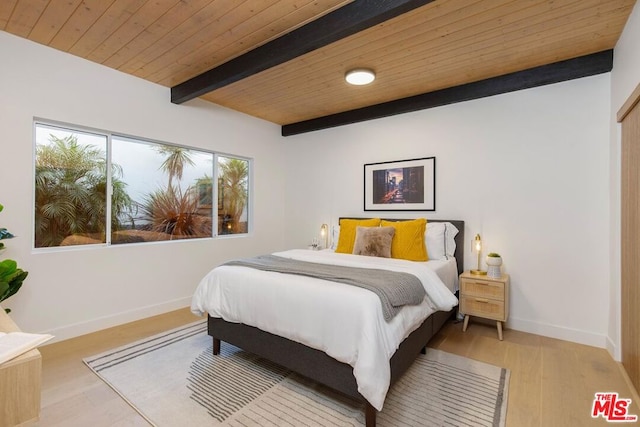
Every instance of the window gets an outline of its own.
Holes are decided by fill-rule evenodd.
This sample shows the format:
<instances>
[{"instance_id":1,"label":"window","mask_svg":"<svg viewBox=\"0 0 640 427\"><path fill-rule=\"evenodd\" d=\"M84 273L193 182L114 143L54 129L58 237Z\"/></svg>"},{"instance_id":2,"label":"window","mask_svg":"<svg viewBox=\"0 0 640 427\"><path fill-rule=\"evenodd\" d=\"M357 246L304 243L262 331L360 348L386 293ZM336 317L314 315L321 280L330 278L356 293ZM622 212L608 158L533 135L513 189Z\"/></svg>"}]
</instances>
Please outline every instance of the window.
<instances>
[{"instance_id":1,"label":"window","mask_svg":"<svg viewBox=\"0 0 640 427\"><path fill-rule=\"evenodd\" d=\"M208 237L212 237L212 206L199 204L200 194L199 181L210 179L213 173L214 154L182 147L141 141L116 136L112 137L112 168L122 174L122 182L112 179L112 216L117 220L112 222L111 239L112 244L183 239ZM126 190L127 197L120 198L120 185Z\"/></svg>"},{"instance_id":2,"label":"window","mask_svg":"<svg viewBox=\"0 0 640 427\"><path fill-rule=\"evenodd\" d=\"M218 234L225 234L248 233L248 186L249 161L236 158L218 156Z\"/></svg>"},{"instance_id":3,"label":"window","mask_svg":"<svg viewBox=\"0 0 640 427\"><path fill-rule=\"evenodd\" d=\"M107 180L106 170L107 160L106 156L107 136L85 132L73 131L39 124L36 128L35 191L35 248L75 244L105 243L107 210L106 196Z\"/></svg>"},{"instance_id":4,"label":"window","mask_svg":"<svg viewBox=\"0 0 640 427\"><path fill-rule=\"evenodd\" d=\"M250 160L218 155L205 151L105 133L91 132L42 123L35 123L35 160L35 248L95 244L119 244L212 237L216 234L242 234L248 232L249 179ZM214 191L212 177L218 176L218 185ZM213 228L213 219L217 217L217 228ZM213 203L217 194L218 204Z\"/></svg>"}]
</instances>

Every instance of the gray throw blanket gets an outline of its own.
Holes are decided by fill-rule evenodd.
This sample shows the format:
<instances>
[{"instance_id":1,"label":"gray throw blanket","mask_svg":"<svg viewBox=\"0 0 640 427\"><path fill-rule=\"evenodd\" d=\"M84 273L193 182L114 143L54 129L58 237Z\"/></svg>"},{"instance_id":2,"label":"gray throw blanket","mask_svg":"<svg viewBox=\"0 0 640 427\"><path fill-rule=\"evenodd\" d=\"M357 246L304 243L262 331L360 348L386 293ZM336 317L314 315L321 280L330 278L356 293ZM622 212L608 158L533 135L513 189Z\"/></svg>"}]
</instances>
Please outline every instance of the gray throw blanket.
<instances>
[{"instance_id":1,"label":"gray throw blanket","mask_svg":"<svg viewBox=\"0 0 640 427\"><path fill-rule=\"evenodd\" d=\"M242 266L267 271L306 276L343 283L360 287L374 292L380 299L385 320L390 320L397 314L403 305L413 305L421 303L426 293L420 280L412 274L378 269L359 268L316 263L296 260L272 255L263 255L257 257L244 259L232 260L222 265L231 266Z\"/></svg>"}]
</instances>

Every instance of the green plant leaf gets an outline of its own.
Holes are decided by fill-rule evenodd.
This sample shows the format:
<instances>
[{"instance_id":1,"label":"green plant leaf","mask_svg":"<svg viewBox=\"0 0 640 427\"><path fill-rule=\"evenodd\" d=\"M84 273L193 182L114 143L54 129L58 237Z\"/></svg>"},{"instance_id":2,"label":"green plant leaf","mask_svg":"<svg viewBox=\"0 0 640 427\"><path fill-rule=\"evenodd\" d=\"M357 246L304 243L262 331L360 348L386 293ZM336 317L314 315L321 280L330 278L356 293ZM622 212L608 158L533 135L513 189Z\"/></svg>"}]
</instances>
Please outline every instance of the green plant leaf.
<instances>
[{"instance_id":1,"label":"green plant leaf","mask_svg":"<svg viewBox=\"0 0 640 427\"><path fill-rule=\"evenodd\" d=\"M28 272L26 272L20 269L16 269L14 273L0 281L0 302L10 297L18 292L27 276L28 276Z\"/></svg>"},{"instance_id":2,"label":"green plant leaf","mask_svg":"<svg viewBox=\"0 0 640 427\"><path fill-rule=\"evenodd\" d=\"M10 239L16 237L11 233L5 228L0 228L0 240L5 239Z\"/></svg>"},{"instance_id":3,"label":"green plant leaf","mask_svg":"<svg viewBox=\"0 0 640 427\"><path fill-rule=\"evenodd\" d=\"M4 260L0 261L0 302L14 295L21 287L28 274L29 273L18 268L16 261L9 259ZM13 238L14 236L5 228L0 228L0 240ZM4 243L0 242L0 250L4 249L5 247ZM4 207L0 203L0 213ZM9 313L11 309L5 309L5 313Z\"/></svg>"},{"instance_id":4,"label":"green plant leaf","mask_svg":"<svg viewBox=\"0 0 640 427\"><path fill-rule=\"evenodd\" d=\"M9 290L4 293L0 295L0 301L7 299L13 295L18 292L27 276L28 276L28 272L18 269L18 274L12 278L12 279L9 283Z\"/></svg>"},{"instance_id":5,"label":"green plant leaf","mask_svg":"<svg viewBox=\"0 0 640 427\"><path fill-rule=\"evenodd\" d=\"M0 261L0 280L4 280L5 277L7 277L15 272L17 268L17 262L13 260L9 259L4 259L6 260Z\"/></svg>"},{"instance_id":6,"label":"green plant leaf","mask_svg":"<svg viewBox=\"0 0 640 427\"><path fill-rule=\"evenodd\" d=\"M1 281L0 282L0 296L3 295L9 291L9 283Z\"/></svg>"}]
</instances>

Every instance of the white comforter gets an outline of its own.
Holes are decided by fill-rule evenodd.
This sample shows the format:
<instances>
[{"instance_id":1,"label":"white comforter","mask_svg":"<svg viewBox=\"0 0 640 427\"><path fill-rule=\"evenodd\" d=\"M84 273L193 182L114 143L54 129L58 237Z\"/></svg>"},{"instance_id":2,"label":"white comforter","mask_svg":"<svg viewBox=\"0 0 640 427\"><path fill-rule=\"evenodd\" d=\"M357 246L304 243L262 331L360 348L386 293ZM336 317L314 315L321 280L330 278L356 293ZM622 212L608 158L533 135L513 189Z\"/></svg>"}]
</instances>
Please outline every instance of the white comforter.
<instances>
[{"instance_id":1,"label":"white comforter","mask_svg":"<svg viewBox=\"0 0 640 427\"><path fill-rule=\"evenodd\" d=\"M418 306L406 306L389 323L384 320L380 301L374 293L358 287L311 278L257 270L248 267L222 266L215 268L202 279L193 296L191 310L198 315L208 314L232 322L243 323L306 345L324 352L341 362L351 364L360 392L377 410L381 410L389 387L390 379L389 361L401 342L433 312L438 310L447 311L457 305L457 299L427 263L335 253L331 251L313 251L300 249L274 253L279 256L305 261L368 268L382 268L414 274L421 280L427 293L424 301Z\"/></svg>"}]
</instances>

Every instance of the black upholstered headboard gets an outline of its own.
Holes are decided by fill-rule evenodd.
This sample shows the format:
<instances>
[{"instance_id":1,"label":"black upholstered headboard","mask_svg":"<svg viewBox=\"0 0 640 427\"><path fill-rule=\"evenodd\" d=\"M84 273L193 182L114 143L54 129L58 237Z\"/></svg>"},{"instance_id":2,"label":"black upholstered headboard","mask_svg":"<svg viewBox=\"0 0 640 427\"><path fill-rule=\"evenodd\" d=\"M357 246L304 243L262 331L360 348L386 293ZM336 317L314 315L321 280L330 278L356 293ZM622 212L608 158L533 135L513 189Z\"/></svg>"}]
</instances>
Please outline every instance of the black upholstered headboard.
<instances>
[{"instance_id":1,"label":"black upholstered headboard","mask_svg":"<svg viewBox=\"0 0 640 427\"><path fill-rule=\"evenodd\" d=\"M457 264L458 274L461 274L464 270L464 250L465 238L464 227L465 223L461 220L433 219L427 219L427 227L429 222L448 222L454 225L459 231L455 238L456 248L454 254ZM388 221L406 221L414 218L403 219L393 218L390 219L382 218ZM340 217L340 219L367 219L369 218L357 217Z\"/></svg>"}]
</instances>

